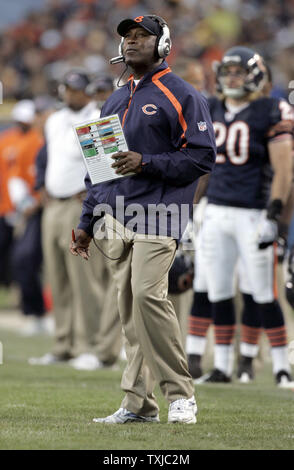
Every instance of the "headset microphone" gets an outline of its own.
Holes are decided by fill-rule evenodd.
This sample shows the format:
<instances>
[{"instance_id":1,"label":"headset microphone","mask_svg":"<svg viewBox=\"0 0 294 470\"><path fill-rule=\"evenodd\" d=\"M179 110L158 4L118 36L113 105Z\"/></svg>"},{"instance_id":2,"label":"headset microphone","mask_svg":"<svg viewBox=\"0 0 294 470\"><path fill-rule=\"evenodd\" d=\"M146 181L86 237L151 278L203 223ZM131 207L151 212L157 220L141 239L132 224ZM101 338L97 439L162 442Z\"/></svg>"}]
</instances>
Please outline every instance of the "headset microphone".
<instances>
[{"instance_id":1,"label":"headset microphone","mask_svg":"<svg viewBox=\"0 0 294 470\"><path fill-rule=\"evenodd\" d=\"M110 61L110 64L117 64L125 61L125 60L124 56L120 55L120 56L115 57L111 59L110 59L109 63Z\"/></svg>"},{"instance_id":2,"label":"headset microphone","mask_svg":"<svg viewBox=\"0 0 294 470\"><path fill-rule=\"evenodd\" d=\"M110 64L116 64L120 63L125 62L125 58L124 58L122 50L123 44L123 42L124 38L122 38L119 45L118 50L119 56L115 57L110 59Z\"/></svg>"}]
</instances>

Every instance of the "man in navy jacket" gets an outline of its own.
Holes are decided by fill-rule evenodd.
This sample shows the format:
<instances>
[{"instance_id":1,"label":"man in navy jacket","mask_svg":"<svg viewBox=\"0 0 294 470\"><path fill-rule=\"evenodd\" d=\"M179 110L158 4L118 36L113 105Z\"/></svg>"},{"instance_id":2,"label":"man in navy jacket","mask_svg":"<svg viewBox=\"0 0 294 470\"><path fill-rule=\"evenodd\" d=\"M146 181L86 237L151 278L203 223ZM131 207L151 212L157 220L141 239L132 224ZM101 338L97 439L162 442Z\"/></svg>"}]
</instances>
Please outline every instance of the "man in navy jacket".
<instances>
[{"instance_id":1,"label":"man in navy jacket","mask_svg":"<svg viewBox=\"0 0 294 470\"><path fill-rule=\"evenodd\" d=\"M112 423L123 423L131 421L149 422L158 421L158 406L152 391L157 381L169 404L168 422L195 423L197 410L192 379L188 371L178 323L172 304L167 300L168 272L173 261L177 245L176 241L180 239L192 207L193 197L199 177L211 171L215 160L215 146L214 133L206 100L194 88L172 73L164 59L170 50L169 30L164 20L155 16L142 16L122 21L117 29L122 38L121 48L125 63L134 71L126 84L112 94L103 107L101 117L118 113L130 151L115 153L113 166L119 175L134 174L92 186L88 175L86 181L88 191L76 236L76 241L71 243L71 252L88 260L88 249L91 239L91 222L94 210L99 214L99 205L111 207L105 216L106 226L111 224L118 237L110 237L108 243L112 264L113 274L118 286L118 302L121 320L126 342L127 364L122 380L122 387L126 394L120 409L106 418L96 418L95 422ZM136 224L132 224L134 208L142 217L135 217Z\"/></svg>"}]
</instances>

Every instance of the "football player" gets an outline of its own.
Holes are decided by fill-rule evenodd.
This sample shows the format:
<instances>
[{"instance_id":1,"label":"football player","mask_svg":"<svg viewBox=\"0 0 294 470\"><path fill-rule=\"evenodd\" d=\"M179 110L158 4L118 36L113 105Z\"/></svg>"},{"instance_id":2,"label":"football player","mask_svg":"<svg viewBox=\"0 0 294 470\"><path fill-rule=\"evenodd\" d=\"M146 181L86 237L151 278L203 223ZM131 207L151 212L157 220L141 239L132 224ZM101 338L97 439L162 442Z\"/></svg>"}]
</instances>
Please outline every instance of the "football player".
<instances>
[{"instance_id":1,"label":"football player","mask_svg":"<svg viewBox=\"0 0 294 470\"><path fill-rule=\"evenodd\" d=\"M203 197L194 214L194 224L196 233L195 254L195 273L193 285L194 291L194 296L190 314L188 321L188 331L186 345L186 350L188 358L189 370L194 380L202 376L202 358L205 352L207 344L207 333L209 328L212 323L212 310L211 303L208 298L208 290L205 272L205 262L202 250L202 234L201 227L203 220L207 198ZM237 377L241 383L248 383L254 378L253 363L253 359L257 356L259 348L258 342L261 331L261 323L255 302L251 294L249 282L245 266L239 258L235 272L235 283L242 295L243 305L241 317L240 357L238 366ZM223 382L224 378L222 374L214 376L214 380Z\"/></svg>"},{"instance_id":2,"label":"football player","mask_svg":"<svg viewBox=\"0 0 294 470\"><path fill-rule=\"evenodd\" d=\"M211 304L208 299L207 286L205 275L204 263L201 246L201 230L207 199L205 195L208 186L209 178L202 177L197 187L198 194L194 203L197 204L194 208L194 242L196 239L196 246L194 263L196 267L196 271L193 284L194 290L194 296L190 314L188 321L188 328L186 346L186 350L188 357L189 370L193 378L198 379L202 374L202 358L206 348L207 340L206 336L209 328L212 323L212 313ZM254 377L253 360L257 355L259 350L258 343L261 332L261 322L255 302L251 294L248 280L246 270L242 263L239 259L235 275L235 283L239 290L242 294L243 306L241 314L240 349L240 355L237 374L238 379L242 383L249 383ZM272 88L272 75L269 66L265 64L267 73L263 91L264 96L269 96ZM218 378L223 382L223 375Z\"/></svg>"},{"instance_id":3,"label":"football player","mask_svg":"<svg viewBox=\"0 0 294 470\"><path fill-rule=\"evenodd\" d=\"M195 261L196 271L194 279L194 297L189 319L186 347L188 358L189 370L193 378L199 378L202 374L202 360L207 342L206 338L208 329L212 322L211 304L208 299L204 265L201 247L201 229L207 198L202 196L207 190L208 181L205 186L201 188L200 195L201 201L194 211L194 227L197 234L196 238L197 248L195 252ZM258 307L251 294L246 270L240 259L236 271L239 290L242 294L243 306L241 314L240 343L240 354L237 373L237 377L241 383L249 383L254 378L253 361L259 352L258 341L262 330ZM287 247L287 233L294 205L294 186L292 182L292 189L279 222L279 234L277 247L278 261L283 261ZM294 306L293 283L294 276L290 261L285 268L285 290L286 298L292 307ZM263 96L270 96L272 87L272 75L269 65L265 64L267 74L263 92ZM223 382L223 375L218 377ZM291 259L291 253L287 258Z\"/></svg>"},{"instance_id":4,"label":"football player","mask_svg":"<svg viewBox=\"0 0 294 470\"><path fill-rule=\"evenodd\" d=\"M208 200L203 227L203 253L208 290L208 297L212 304L212 313L215 329L215 359L214 370L201 380L230 382L233 368L233 342L235 326L235 316L233 300L234 292L234 270L239 257L248 275L251 293L257 307L256 318L259 316L270 341L274 375L279 386L293 386L287 354L287 339L283 313L277 300L275 276L275 254L274 243L277 237L277 223L290 191L292 175L292 146L293 112L287 101L263 96L263 91L266 80L266 69L262 58L252 50L244 47L234 47L227 51L217 69L217 90L221 96L210 98L210 109L214 123L218 153L217 163L210 179L207 194Z\"/></svg>"}]
</instances>

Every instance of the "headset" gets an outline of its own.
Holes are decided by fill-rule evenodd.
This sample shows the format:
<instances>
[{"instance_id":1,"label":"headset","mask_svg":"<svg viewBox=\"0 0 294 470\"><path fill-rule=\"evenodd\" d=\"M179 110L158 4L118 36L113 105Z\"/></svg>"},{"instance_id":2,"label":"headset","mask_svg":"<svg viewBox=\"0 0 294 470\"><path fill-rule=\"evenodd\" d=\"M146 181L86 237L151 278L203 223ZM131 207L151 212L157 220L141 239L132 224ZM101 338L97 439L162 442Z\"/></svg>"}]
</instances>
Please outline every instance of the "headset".
<instances>
[{"instance_id":1,"label":"headset","mask_svg":"<svg viewBox=\"0 0 294 470\"><path fill-rule=\"evenodd\" d=\"M144 15L158 22L162 29L161 35L157 37L155 48L159 57L159 58L163 58L167 57L170 53L172 44L170 36L170 31L168 26L165 20L159 16L153 15ZM124 37L122 37L119 46L118 50L119 56L110 59L110 64L115 64L120 63L126 61L123 55L123 51Z\"/></svg>"}]
</instances>

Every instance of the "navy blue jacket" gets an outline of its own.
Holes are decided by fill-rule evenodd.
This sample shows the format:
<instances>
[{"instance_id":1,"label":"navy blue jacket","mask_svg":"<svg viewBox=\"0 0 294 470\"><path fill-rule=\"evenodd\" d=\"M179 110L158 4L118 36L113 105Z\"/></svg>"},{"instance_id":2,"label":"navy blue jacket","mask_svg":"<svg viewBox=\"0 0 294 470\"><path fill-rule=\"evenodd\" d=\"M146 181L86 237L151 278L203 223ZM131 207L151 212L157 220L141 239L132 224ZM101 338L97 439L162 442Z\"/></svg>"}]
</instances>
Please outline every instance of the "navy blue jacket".
<instances>
[{"instance_id":1,"label":"navy blue jacket","mask_svg":"<svg viewBox=\"0 0 294 470\"><path fill-rule=\"evenodd\" d=\"M159 67L144 76L135 88L132 76L126 85L114 92L108 99L102 108L101 117L117 113L120 118L129 150L142 153L142 172L135 175L117 179L109 182L92 185L87 174L85 181L88 191L84 204L79 227L89 233L95 205L104 203L112 206L113 216L126 226L134 216L117 214L116 196L124 196L124 209L128 208L130 213L130 204L139 204L146 210L144 221L131 228L139 233L161 233L157 223L147 218L147 211L151 206L161 204L167 207L168 230L166 234L179 240L187 222L187 208L191 211L197 180L200 176L211 171L216 157L216 152L214 132L206 99L190 85L172 72L164 61ZM177 225L182 216L181 231L173 233L173 225ZM185 204L185 211L179 206Z\"/></svg>"}]
</instances>

